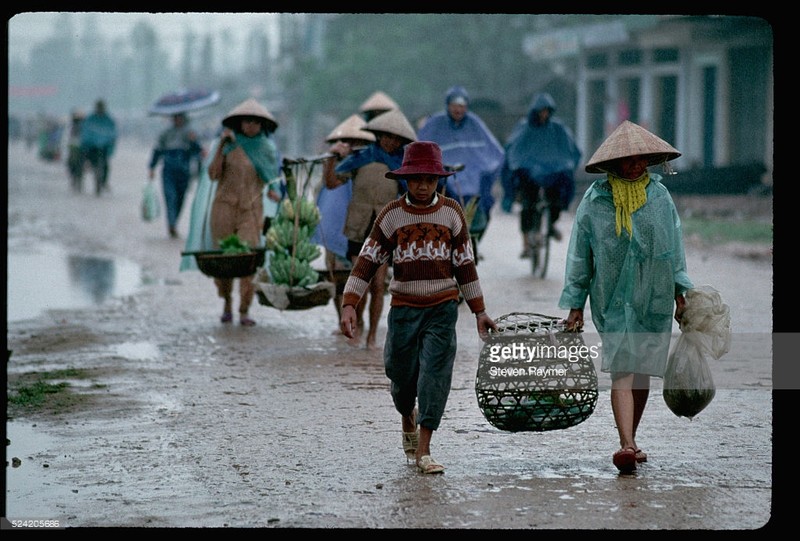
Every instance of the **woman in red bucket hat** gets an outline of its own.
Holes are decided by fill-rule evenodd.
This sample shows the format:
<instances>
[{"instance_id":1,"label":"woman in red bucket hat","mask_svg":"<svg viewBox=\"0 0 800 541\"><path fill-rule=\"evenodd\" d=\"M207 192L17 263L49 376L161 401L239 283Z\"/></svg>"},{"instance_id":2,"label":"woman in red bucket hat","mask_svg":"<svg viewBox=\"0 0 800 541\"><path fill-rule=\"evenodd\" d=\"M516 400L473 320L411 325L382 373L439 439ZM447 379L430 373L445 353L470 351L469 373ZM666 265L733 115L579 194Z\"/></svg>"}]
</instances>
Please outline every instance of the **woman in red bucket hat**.
<instances>
[{"instance_id":1,"label":"woman in red bucket hat","mask_svg":"<svg viewBox=\"0 0 800 541\"><path fill-rule=\"evenodd\" d=\"M456 328L460 290L471 312L475 314L478 335L485 340L490 329L497 330L494 321L487 315L465 216L458 202L436 192L439 180L452 174L443 168L441 150L435 142L422 141L409 144L405 149L402 166L385 174L390 179L405 180L408 192L383 207L361 249L344 289L341 323L343 333L350 338L357 324L356 307L379 268L390 261L395 271L389 286L391 299L384 353L385 372L391 383L391 394L395 408L402 416L402 444L408 460L413 457L419 470L424 474L442 473L445 467L431 457L430 441L433 433L439 427L450 390L457 343Z\"/></svg>"}]
</instances>

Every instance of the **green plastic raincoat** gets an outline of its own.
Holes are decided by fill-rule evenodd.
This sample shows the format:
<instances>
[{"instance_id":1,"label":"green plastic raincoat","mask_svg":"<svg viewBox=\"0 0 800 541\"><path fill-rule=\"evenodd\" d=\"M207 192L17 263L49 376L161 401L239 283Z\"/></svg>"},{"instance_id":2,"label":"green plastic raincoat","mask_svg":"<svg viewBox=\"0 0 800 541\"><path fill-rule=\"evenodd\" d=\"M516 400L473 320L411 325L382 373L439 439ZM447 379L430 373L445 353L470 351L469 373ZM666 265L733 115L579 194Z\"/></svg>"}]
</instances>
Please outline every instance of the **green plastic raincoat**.
<instances>
[{"instance_id":1,"label":"green plastic raincoat","mask_svg":"<svg viewBox=\"0 0 800 541\"><path fill-rule=\"evenodd\" d=\"M672 198L657 174L650 173L650 181L646 188L647 202L632 214L632 237L624 227L620 235L616 234L615 209L610 185L607 179L596 180L585 193L577 209L568 251L565 273L565 283L558 305L564 309L583 308L589 297L592 320L601 337L603 356L601 370L605 372L637 373L663 377L668 356L676 294L682 294L694 286L687 275L680 220Z\"/></svg>"}]
</instances>

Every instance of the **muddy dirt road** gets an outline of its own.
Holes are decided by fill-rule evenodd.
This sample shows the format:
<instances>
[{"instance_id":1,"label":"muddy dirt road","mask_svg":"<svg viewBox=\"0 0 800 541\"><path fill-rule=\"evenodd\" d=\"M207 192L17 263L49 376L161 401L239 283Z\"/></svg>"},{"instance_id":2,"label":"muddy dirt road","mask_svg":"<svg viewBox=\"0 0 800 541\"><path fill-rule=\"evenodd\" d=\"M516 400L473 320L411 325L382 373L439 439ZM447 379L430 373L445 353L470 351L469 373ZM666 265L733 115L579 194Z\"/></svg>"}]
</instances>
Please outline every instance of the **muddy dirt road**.
<instances>
[{"instance_id":1,"label":"muddy dirt road","mask_svg":"<svg viewBox=\"0 0 800 541\"><path fill-rule=\"evenodd\" d=\"M7 422L5 518L56 519L65 527L237 528L660 529L756 530L769 522L773 512L772 265L769 246L712 247L688 241L688 270L696 284L712 284L731 307L733 342L729 353L711 365L718 391L712 403L692 421L675 416L666 406L657 380L637 439L651 457L635 475L619 476L610 459L617 446L606 375L600 374L600 393L594 414L580 425L559 431L507 433L490 426L477 406L474 383L481 345L466 307L462 305L454 382L445 417L433 441L434 457L448 467L443 476L421 476L402 454L399 418L391 405L380 353L353 348L332 333L338 325L333 305L293 312L257 305L250 311L258 326L220 325L221 303L208 276L178 270L183 240L169 239L164 222L142 223L138 206L149 150L126 140L113 159L109 195L71 194L63 164L42 163L21 145L10 145L8 186L9 250L35 250L36 242L56 242L74 252L130 260L142 267L142 284L136 292L89 308L59 309L8 324L8 380L27 373L76 367L86 370L90 378L69 383L90 401L73 409L15 416ZM566 242L555 245L551 274L542 281L529 276L528 261L518 259L517 216L496 212L480 250L485 258L478 266L492 317L517 311L564 315L558 308ZM178 230L185 239L189 212L186 208ZM561 228L568 237L572 214L566 214Z\"/></svg>"}]
</instances>

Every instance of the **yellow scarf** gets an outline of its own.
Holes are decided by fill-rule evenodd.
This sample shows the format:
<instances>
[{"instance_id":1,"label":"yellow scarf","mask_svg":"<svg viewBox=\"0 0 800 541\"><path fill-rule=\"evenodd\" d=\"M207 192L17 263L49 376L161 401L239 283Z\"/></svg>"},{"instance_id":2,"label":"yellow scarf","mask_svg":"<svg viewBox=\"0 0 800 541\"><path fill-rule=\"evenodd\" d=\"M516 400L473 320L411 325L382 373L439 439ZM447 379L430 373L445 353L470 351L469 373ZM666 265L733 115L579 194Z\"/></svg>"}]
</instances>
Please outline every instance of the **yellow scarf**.
<instances>
[{"instance_id":1,"label":"yellow scarf","mask_svg":"<svg viewBox=\"0 0 800 541\"><path fill-rule=\"evenodd\" d=\"M623 179L608 172L608 179L612 188L613 200L616 211L616 235L620 236L623 225L630 235L632 235L632 214L647 202L646 187L649 182L649 175L646 171L642 176L634 180Z\"/></svg>"}]
</instances>

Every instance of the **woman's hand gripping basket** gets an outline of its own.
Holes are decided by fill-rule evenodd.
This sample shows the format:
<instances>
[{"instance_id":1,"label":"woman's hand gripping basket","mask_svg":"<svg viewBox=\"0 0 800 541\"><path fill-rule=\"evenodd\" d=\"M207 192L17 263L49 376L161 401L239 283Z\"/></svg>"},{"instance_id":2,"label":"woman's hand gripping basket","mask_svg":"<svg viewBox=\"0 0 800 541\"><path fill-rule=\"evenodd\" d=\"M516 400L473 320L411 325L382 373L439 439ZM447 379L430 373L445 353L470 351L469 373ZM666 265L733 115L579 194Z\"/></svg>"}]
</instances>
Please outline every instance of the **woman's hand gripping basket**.
<instances>
[{"instance_id":1,"label":"woman's hand gripping basket","mask_svg":"<svg viewBox=\"0 0 800 541\"><path fill-rule=\"evenodd\" d=\"M485 418L496 428L509 432L532 431L547 431L567 428L581 423L593 413L597 402L598 388L597 374L593 362L592 349L586 345L580 333L565 332L563 322L558 318L539 314L514 312L498 317L495 321L500 331L493 333L483 346L479 359L476 381L476 391L478 404Z\"/></svg>"}]
</instances>

